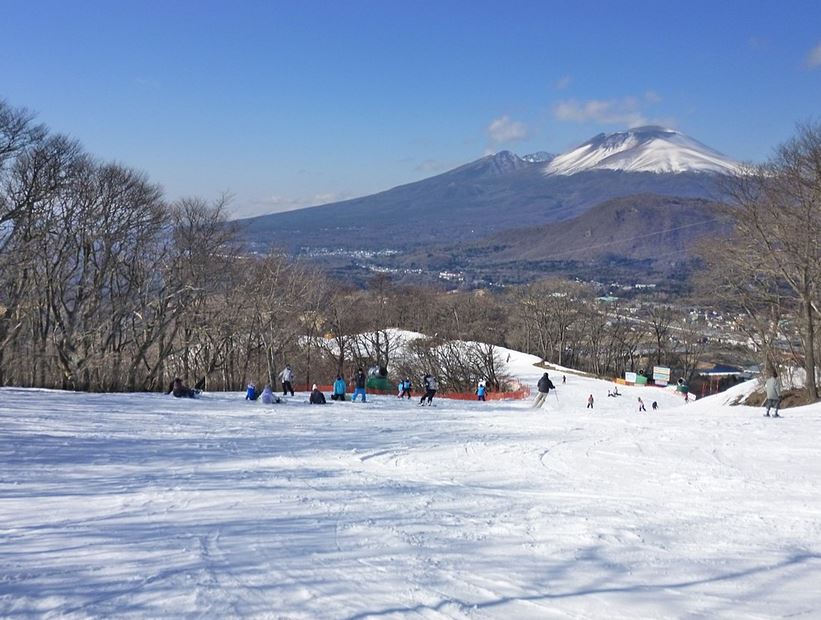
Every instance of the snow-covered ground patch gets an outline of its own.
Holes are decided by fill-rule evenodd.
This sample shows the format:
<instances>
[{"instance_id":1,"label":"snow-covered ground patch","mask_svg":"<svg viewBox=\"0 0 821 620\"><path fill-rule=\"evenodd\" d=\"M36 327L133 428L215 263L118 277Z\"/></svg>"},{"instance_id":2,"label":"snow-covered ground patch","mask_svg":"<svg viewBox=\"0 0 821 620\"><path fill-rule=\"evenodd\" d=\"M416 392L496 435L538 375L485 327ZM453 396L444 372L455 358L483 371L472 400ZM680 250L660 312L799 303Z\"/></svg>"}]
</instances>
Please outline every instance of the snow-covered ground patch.
<instances>
[{"instance_id":1,"label":"snow-covered ground patch","mask_svg":"<svg viewBox=\"0 0 821 620\"><path fill-rule=\"evenodd\" d=\"M95 395L20 389L0 389L0 617L138 617L405 618L657 618L820 617L821 609L821 407L789 409L782 420L763 419L761 409L725 406L721 395L685 405L678 395L661 389L620 386L621 398L607 398L609 383L551 372L557 391L538 412L526 402L473 402L436 400L433 409L391 397L369 397L368 403L309 406L304 393L277 407L245 402L241 394L205 394L197 401L150 394ZM542 371L530 365L537 359L510 351L510 371L533 386ZM649 412L637 413L637 396L643 397ZM594 410L585 409L588 394L595 395Z\"/></svg>"}]
</instances>

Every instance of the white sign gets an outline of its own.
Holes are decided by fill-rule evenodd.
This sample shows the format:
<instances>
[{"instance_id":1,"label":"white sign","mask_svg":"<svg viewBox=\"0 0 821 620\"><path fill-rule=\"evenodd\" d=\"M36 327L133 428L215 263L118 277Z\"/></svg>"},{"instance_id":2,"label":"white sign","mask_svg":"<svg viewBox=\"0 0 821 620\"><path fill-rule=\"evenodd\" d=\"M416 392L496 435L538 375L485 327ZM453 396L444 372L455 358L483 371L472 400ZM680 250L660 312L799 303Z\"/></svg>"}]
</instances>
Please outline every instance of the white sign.
<instances>
[{"instance_id":1,"label":"white sign","mask_svg":"<svg viewBox=\"0 0 821 620\"><path fill-rule=\"evenodd\" d=\"M654 366L653 371L653 379L656 385L665 386L669 383L670 379L670 368L666 367Z\"/></svg>"}]
</instances>

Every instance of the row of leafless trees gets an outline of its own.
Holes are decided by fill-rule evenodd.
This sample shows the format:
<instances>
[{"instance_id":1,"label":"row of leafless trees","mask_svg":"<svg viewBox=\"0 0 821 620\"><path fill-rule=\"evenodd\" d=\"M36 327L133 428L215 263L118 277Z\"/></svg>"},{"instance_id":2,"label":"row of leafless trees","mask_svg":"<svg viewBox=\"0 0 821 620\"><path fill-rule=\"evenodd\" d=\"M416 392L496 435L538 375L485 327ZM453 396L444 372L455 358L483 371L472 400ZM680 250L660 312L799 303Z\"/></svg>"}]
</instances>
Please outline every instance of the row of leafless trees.
<instances>
[{"instance_id":1,"label":"row of leafless trees","mask_svg":"<svg viewBox=\"0 0 821 620\"><path fill-rule=\"evenodd\" d=\"M713 304L734 309L739 313L738 325L756 345L769 371L785 366L803 366L808 402L818 401L819 361L821 357L821 337L818 332L821 315L821 140L821 124L799 125L796 136L778 148L768 163L747 170L730 181L727 189L731 199L725 214L735 223L735 232L731 238L702 250L709 267L703 288L711 292Z\"/></svg>"},{"instance_id":2,"label":"row of leafless trees","mask_svg":"<svg viewBox=\"0 0 821 620\"><path fill-rule=\"evenodd\" d=\"M340 290L310 267L296 264L277 254L259 257L242 253L221 201L211 204L191 198L168 204L159 188L133 169L97 161L72 140L50 132L25 111L0 102L0 385L42 386L86 390L148 390L164 388L175 375L191 381L204 375L212 388L237 389L250 380L271 382L286 362L293 364L303 382L327 381L337 374L349 375L357 366L389 366L396 355L396 338L386 325L432 326L427 308L434 293L420 289L404 296L405 304L395 304L396 293L381 281L367 292ZM475 345L461 350L472 361L447 375L453 389L489 376L502 388L504 374L494 364L493 347ZM424 374L427 357L402 359L402 372ZM442 340L430 339L414 344L414 351L441 349Z\"/></svg>"}]
</instances>

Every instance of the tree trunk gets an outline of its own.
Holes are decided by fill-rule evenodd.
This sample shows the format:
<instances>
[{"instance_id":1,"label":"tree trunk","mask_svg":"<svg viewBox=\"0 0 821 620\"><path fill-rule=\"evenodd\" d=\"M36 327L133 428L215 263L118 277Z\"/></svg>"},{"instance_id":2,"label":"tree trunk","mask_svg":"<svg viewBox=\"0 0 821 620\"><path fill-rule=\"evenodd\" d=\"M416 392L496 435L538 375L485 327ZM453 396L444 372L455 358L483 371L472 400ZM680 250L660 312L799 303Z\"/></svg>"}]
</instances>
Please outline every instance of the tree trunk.
<instances>
[{"instance_id":1,"label":"tree trunk","mask_svg":"<svg viewBox=\"0 0 821 620\"><path fill-rule=\"evenodd\" d=\"M806 390L808 398L811 403L817 402L818 396L816 381L815 344L815 339L814 312L811 300L806 296L803 305L804 318L806 334L806 341L804 347L804 365L806 376Z\"/></svg>"}]
</instances>

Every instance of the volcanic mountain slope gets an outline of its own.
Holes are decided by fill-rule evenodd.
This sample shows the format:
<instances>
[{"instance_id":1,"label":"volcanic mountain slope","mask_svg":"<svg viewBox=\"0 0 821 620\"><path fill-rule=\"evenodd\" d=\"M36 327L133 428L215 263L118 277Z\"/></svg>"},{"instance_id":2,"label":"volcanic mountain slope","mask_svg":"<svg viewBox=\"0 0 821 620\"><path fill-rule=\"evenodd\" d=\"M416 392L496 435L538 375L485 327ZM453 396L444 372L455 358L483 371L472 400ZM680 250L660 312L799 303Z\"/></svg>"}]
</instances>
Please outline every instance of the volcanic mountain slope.
<instances>
[{"instance_id":1,"label":"volcanic mountain slope","mask_svg":"<svg viewBox=\"0 0 821 620\"><path fill-rule=\"evenodd\" d=\"M440 243L474 239L479 235L570 219L609 199L642 193L713 199L719 196L716 172L732 170L733 163L729 160L711 167L703 163L720 155L682 134L658 128L643 128L608 136L598 136L580 147L555 158L543 153L521 158L507 150L485 157L440 175L368 196L337 203L246 219L237 222L254 249L263 250L273 245L297 254L302 249L393 249L405 251Z\"/></svg>"},{"instance_id":2,"label":"volcanic mountain slope","mask_svg":"<svg viewBox=\"0 0 821 620\"><path fill-rule=\"evenodd\" d=\"M718 212L719 204L702 199L690 199L643 194L609 200L570 220L523 229L502 232L485 239L485 243L505 248L493 253L501 260L577 260L581 261L598 260L611 256L640 260L687 254L699 238L726 231L726 223Z\"/></svg>"},{"instance_id":3,"label":"volcanic mountain slope","mask_svg":"<svg viewBox=\"0 0 821 620\"><path fill-rule=\"evenodd\" d=\"M419 251L404 257L406 262L418 268L432 270L443 269L464 271L477 280L515 283L534 280L551 273L586 279L619 279L631 274L647 281L658 281L677 275L683 276L695 267L693 251L696 241L709 236L721 236L729 230L729 225L721 213L719 204L706 200L643 194L606 201L569 220L499 232L475 241L458 245L445 245L428 251Z\"/></svg>"}]
</instances>

